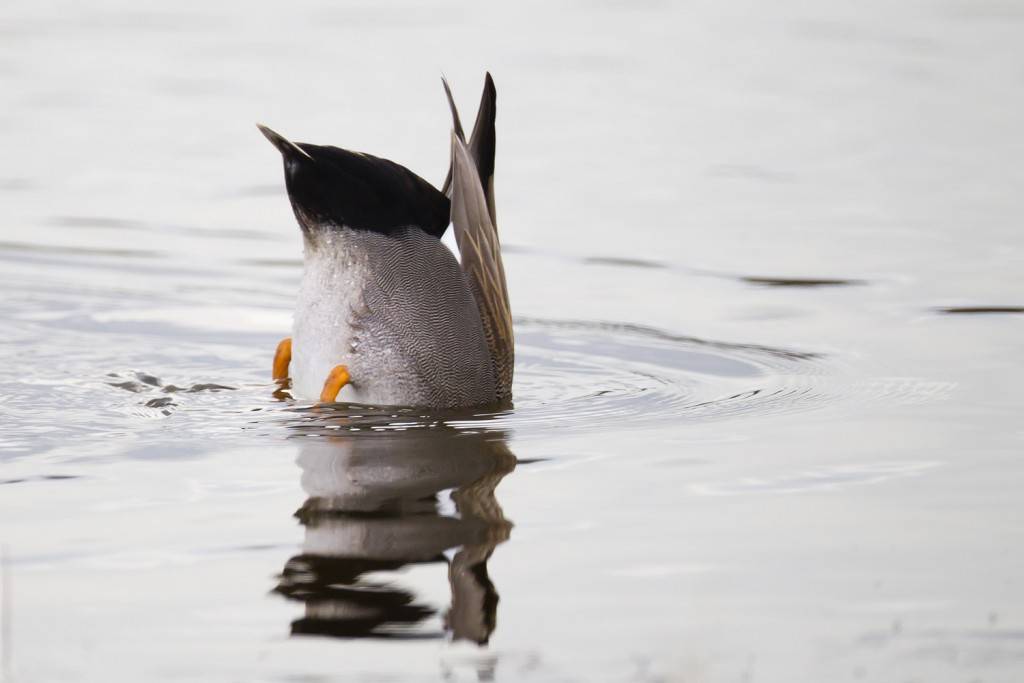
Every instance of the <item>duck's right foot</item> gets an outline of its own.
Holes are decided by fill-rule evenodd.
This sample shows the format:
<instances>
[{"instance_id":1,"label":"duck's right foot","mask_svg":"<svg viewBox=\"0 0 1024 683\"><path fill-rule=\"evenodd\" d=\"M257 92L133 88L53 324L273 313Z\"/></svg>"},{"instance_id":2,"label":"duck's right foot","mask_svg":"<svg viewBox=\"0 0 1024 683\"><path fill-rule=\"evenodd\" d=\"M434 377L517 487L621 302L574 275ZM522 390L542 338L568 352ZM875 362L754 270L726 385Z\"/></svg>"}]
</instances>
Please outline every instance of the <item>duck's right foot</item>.
<instances>
[{"instance_id":1,"label":"duck's right foot","mask_svg":"<svg viewBox=\"0 0 1024 683\"><path fill-rule=\"evenodd\" d=\"M343 387L350 382L350 376L346 365L338 365L331 370L324 384L320 397L320 402L325 403L335 402L338 394Z\"/></svg>"}]
</instances>

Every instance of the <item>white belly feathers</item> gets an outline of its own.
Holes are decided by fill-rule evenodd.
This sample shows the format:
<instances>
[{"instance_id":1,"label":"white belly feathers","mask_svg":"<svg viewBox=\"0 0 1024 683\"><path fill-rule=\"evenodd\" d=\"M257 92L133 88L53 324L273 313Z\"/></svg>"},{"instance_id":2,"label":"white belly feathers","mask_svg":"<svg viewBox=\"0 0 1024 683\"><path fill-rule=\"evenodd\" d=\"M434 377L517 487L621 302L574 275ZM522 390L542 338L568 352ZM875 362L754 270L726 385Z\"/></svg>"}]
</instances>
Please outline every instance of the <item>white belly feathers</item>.
<instances>
[{"instance_id":1,"label":"white belly feathers","mask_svg":"<svg viewBox=\"0 0 1024 683\"><path fill-rule=\"evenodd\" d=\"M306 243L304 271L298 295L293 326L293 354L291 363L292 391L297 397L313 400L317 398L331 369L349 358L350 352L355 350L351 321L353 317L352 312L362 306L362 295L369 270L365 253L345 243L350 241L346 235L340 233L322 238L316 247ZM353 386L344 387L337 400L357 401Z\"/></svg>"},{"instance_id":2,"label":"white belly feathers","mask_svg":"<svg viewBox=\"0 0 1024 683\"><path fill-rule=\"evenodd\" d=\"M444 407L485 403L495 400L496 392L494 373L478 310L467 280L450 251L435 238L415 228L390 236L369 232L325 229L306 244L304 270L294 317L291 372L293 394L302 399L316 400L330 371L340 363L348 366L352 383L344 388L336 400L372 404Z\"/></svg>"}]
</instances>

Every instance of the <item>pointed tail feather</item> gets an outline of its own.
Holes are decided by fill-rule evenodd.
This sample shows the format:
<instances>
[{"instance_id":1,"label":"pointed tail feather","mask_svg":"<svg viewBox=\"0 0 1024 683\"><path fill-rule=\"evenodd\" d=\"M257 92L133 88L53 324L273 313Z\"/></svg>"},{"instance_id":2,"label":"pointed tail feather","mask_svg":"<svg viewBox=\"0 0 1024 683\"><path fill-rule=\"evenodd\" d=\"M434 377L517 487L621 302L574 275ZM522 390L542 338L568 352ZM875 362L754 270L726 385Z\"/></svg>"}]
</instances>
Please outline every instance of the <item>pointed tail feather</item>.
<instances>
[{"instance_id":1,"label":"pointed tail feather","mask_svg":"<svg viewBox=\"0 0 1024 683\"><path fill-rule=\"evenodd\" d=\"M287 157L293 157L297 155L312 161L313 159L310 155L297 144L286 138L263 124L257 123L257 127L263 134L281 153Z\"/></svg>"},{"instance_id":2,"label":"pointed tail feather","mask_svg":"<svg viewBox=\"0 0 1024 683\"><path fill-rule=\"evenodd\" d=\"M449 84L444 76L442 76L442 82L453 121L453 133L460 141L465 142L465 136L458 111ZM448 171L441 190L447 197L451 198L452 171L453 165L450 159Z\"/></svg>"},{"instance_id":3,"label":"pointed tail feather","mask_svg":"<svg viewBox=\"0 0 1024 683\"><path fill-rule=\"evenodd\" d=\"M486 200L491 222L496 225L496 217L493 180L495 165L496 141L495 128L496 106L496 90L491 76L488 72L485 77L485 84L473 130L468 144L468 148L476 168ZM465 143L466 139L458 111L447 80L442 78L443 84L453 120L454 131L459 140ZM448 173L441 191L451 197L452 168L450 164Z\"/></svg>"},{"instance_id":4,"label":"pointed tail feather","mask_svg":"<svg viewBox=\"0 0 1024 683\"><path fill-rule=\"evenodd\" d=\"M491 355L500 399L510 399L514 360L514 336L506 282L497 231L477 168L466 144L453 131L452 147L451 216L463 268L469 278L479 307L484 330Z\"/></svg>"},{"instance_id":5,"label":"pointed tail feather","mask_svg":"<svg viewBox=\"0 0 1024 683\"><path fill-rule=\"evenodd\" d=\"M485 83L471 137L468 145L470 154L475 163L487 203L488 209L492 224L496 225L496 217L494 195L494 179L496 144L495 124L496 112L496 91L492 77L488 71L485 77Z\"/></svg>"},{"instance_id":6,"label":"pointed tail feather","mask_svg":"<svg viewBox=\"0 0 1024 683\"><path fill-rule=\"evenodd\" d=\"M451 90L450 86L446 79L442 75L442 82L453 120L454 132L461 141L465 142L465 136L458 111Z\"/></svg>"}]
</instances>

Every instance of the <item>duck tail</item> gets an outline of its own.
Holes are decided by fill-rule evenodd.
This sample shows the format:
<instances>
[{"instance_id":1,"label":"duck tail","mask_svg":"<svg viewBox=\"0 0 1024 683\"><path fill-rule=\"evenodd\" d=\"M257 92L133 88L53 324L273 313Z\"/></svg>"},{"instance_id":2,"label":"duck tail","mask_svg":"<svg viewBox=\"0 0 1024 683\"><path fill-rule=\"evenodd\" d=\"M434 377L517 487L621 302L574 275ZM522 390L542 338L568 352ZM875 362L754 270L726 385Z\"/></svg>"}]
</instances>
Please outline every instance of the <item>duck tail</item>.
<instances>
[{"instance_id":1,"label":"duck tail","mask_svg":"<svg viewBox=\"0 0 1024 683\"><path fill-rule=\"evenodd\" d=\"M496 225L496 219L493 180L495 165L496 137L495 132L496 104L496 91L492 77L488 71L485 76L484 88L471 136L468 142L469 151L477 170L487 202L488 210L492 223ZM466 139L458 111L448 81L442 76L442 81L452 117L454 131L459 140L466 144ZM451 198L452 170L451 163L441 191Z\"/></svg>"},{"instance_id":2,"label":"duck tail","mask_svg":"<svg viewBox=\"0 0 1024 683\"><path fill-rule=\"evenodd\" d=\"M493 81L488 73L481 104L470 142L466 144L452 99L446 84L455 125L452 135L452 149L449 186L451 201L451 216L463 268L469 278L479 309L494 368L499 397L503 400L510 398L514 361L514 339L511 312L495 217L493 196L495 95Z\"/></svg>"}]
</instances>

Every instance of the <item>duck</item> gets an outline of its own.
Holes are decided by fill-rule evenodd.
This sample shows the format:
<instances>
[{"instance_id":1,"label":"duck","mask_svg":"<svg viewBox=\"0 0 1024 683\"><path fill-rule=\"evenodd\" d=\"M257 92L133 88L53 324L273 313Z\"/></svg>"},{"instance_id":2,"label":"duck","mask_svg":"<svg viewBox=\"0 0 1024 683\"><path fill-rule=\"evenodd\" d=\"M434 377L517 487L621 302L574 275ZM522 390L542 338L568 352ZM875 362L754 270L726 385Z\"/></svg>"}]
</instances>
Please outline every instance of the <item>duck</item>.
<instances>
[{"instance_id":1,"label":"duck","mask_svg":"<svg viewBox=\"0 0 1024 683\"><path fill-rule=\"evenodd\" d=\"M271 370L274 380L289 384L293 397L326 403L342 400L352 403L449 409L510 402L514 362L514 339L508 291L497 228L494 199L496 88L488 72L471 136L466 138L449 84L442 79L453 122L448 173L441 190L392 160L337 147L294 142L262 124L257 127L282 156L286 191L303 239L303 270L290 335L277 345ZM441 240L449 225L453 228L459 258Z\"/></svg>"}]
</instances>

